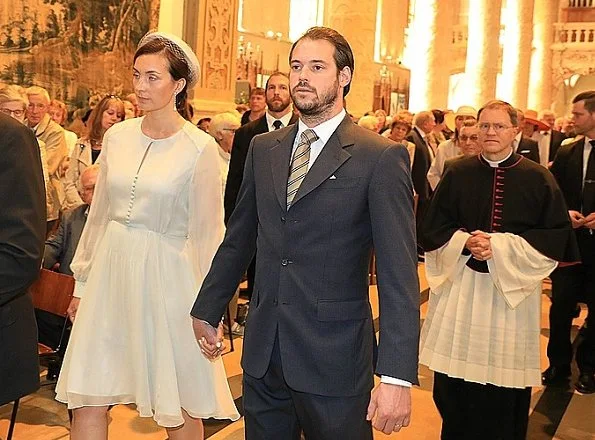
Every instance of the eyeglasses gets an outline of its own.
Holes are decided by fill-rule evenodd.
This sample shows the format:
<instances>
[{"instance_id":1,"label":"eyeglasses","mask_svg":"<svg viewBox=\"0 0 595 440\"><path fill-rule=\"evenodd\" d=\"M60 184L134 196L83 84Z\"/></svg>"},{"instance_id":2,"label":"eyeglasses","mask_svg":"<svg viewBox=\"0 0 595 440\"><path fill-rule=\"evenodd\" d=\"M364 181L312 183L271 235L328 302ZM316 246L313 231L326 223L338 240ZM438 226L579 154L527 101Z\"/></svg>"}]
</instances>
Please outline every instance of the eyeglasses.
<instances>
[{"instance_id":1,"label":"eyeglasses","mask_svg":"<svg viewBox=\"0 0 595 440\"><path fill-rule=\"evenodd\" d=\"M3 107L0 111L5 114L16 117L21 117L24 115L25 111L26 110L12 110L4 108Z\"/></svg>"},{"instance_id":2,"label":"eyeglasses","mask_svg":"<svg viewBox=\"0 0 595 440\"><path fill-rule=\"evenodd\" d=\"M470 136L463 135L459 136L459 138L460 141L465 142L469 140L474 141L478 141L479 138L478 135L472 135Z\"/></svg>"},{"instance_id":3,"label":"eyeglasses","mask_svg":"<svg viewBox=\"0 0 595 440\"><path fill-rule=\"evenodd\" d=\"M491 128L493 128L496 133L499 133L505 130L514 127L499 123L489 124L491 123L479 123L478 126L479 130L485 133L489 131L491 126Z\"/></svg>"}]
</instances>

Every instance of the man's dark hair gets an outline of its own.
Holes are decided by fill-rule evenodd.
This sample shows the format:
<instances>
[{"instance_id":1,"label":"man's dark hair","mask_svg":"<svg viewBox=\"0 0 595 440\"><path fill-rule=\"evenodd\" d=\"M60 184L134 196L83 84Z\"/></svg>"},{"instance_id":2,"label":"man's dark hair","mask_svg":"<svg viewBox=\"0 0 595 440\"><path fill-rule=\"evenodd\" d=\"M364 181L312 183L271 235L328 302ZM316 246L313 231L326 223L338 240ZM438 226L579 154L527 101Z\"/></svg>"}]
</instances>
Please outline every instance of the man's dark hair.
<instances>
[{"instance_id":1,"label":"man's dark hair","mask_svg":"<svg viewBox=\"0 0 595 440\"><path fill-rule=\"evenodd\" d=\"M289 79L288 75L282 72L276 71L277 72L272 73L267 80L265 86L265 90L268 90L269 81L274 77L279 76L285 77L288 81Z\"/></svg>"},{"instance_id":2,"label":"man's dark hair","mask_svg":"<svg viewBox=\"0 0 595 440\"><path fill-rule=\"evenodd\" d=\"M574 104L584 100L584 106L586 110L590 113L595 113L595 91L591 90L592 91L586 91L576 95L572 102Z\"/></svg>"},{"instance_id":3,"label":"man's dark hair","mask_svg":"<svg viewBox=\"0 0 595 440\"><path fill-rule=\"evenodd\" d=\"M518 127L518 121L517 110L510 104L504 101L498 100L491 100L484 105L477 113L477 120L479 120L481 114L484 110L489 109L498 109L505 110L508 114L511 122L514 127Z\"/></svg>"},{"instance_id":4,"label":"man's dark hair","mask_svg":"<svg viewBox=\"0 0 595 440\"><path fill-rule=\"evenodd\" d=\"M334 60L338 71L340 71L346 67L349 67L352 75L354 71L354 58L352 50L348 42L343 36L333 29L325 27L312 27L305 32L292 46L289 55L289 61L291 65L292 54L297 44L303 39L318 40L324 40L333 45L335 49L334 56ZM343 98L349 93L351 82L343 88Z\"/></svg>"}]
</instances>

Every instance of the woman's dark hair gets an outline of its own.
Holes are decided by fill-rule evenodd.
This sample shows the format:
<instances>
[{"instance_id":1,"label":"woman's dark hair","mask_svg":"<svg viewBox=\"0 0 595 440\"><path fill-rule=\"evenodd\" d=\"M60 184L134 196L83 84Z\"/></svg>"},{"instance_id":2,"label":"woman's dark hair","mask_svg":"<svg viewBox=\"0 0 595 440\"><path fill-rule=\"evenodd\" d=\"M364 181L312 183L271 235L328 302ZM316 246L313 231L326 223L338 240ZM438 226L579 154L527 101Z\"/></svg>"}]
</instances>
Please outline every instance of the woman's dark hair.
<instances>
[{"instance_id":1,"label":"woman's dark hair","mask_svg":"<svg viewBox=\"0 0 595 440\"><path fill-rule=\"evenodd\" d=\"M133 61L134 62L142 55L163 53L168 62L170 74L175 81L185 79L186 83L182 90L176 96L176 108L179 114L187 120L191 120L187 99L187 87L190 75L190 69L186 61L183 57L178 57L168 46L165 42L159 39L153 39L137 49Z\"/></svg>"},{"instance_id":2,"label":"woman's dark hair","mask_svg":"<svg viewBox=\"0 0 595 440\"><path fill-rule=\"evenodd\" d=\"M431 110L431 111L434 117L436 125L437 124L441 124L444 122L445 112L441 110L437 109L436 109Z\"/></svg>"},{"instance_id":3,"label":"woman's dark hair","mask_svg":"<svg viewBox=\"0 0 595 440\"><path fill-rule=\"evenodd\" d=\"M103 113L109 108L112 103L115 103L118 107L118 111L121 115L121 120L124 120L124 105L122 100L115 96L111 95L103 98L90 112L86 125L87 126L85 137L87 139L96 145L101 145L105 130L102 125Z\"/></svg>"},{"instance_id":4,"label":"woman's dark hair","mask_svg":"<svg viewBox=\"0 0 595 440\"><path fill-rule=\"evenodd\" d=\"M352 76L354 71L354 56L350 46L346 39L343 36L333 29L324 27L312 27L305 32L292 46L289 55L289 59L290 65L293 51L298 43L303 39L318 40L324 40L333 45L335 49L334 54L334 59L338 72L344 68L349 66ZM349 93L351 82L343 88L343 98Z\"/></svg>"}]
</instances>

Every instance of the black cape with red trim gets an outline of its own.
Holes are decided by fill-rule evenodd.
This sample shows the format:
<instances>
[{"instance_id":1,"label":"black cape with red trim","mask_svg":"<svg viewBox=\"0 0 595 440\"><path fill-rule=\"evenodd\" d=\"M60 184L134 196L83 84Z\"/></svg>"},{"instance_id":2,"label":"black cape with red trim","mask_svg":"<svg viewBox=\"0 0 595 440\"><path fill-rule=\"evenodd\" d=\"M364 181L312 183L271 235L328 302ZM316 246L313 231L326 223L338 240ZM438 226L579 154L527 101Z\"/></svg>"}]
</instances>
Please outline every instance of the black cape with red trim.
<instances>
[{"instance_id":1,"label":"black cape with red trim","mask_svg":"<svg viewBox=\"0 0 595 440\"><path fill-rule=\"evenodd\" d=\"M423 223L420 242L426 252L436 250L448 242L456 230L510 233L521 236L533 247L542 254L561 263L575 263L581 259L563 195L551 173L541 166L517 154L513 154L494 169L480 155L461 159L449 163L432 199Z\"/></svg>"}]
</instances>

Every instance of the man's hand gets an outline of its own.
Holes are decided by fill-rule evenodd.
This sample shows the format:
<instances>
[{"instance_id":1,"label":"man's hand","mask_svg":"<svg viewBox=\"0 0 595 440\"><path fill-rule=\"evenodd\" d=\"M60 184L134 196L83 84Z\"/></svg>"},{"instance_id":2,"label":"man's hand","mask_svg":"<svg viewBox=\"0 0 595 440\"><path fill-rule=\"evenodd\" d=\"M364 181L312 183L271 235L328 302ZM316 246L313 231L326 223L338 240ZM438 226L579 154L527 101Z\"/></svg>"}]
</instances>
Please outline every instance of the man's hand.
<instances>
[{"instance_id":1,"label":"man's hand","mask_svg":"<svg viewBox=\"0 0 595 440\"><path fill-rule=\"evenodd\" d=\"M411 388L402 386L384 383L380 383L377 388L372 391L371 398L368 408L367 417L369 421L373 420L372 424L374 428L386 434L397 432L403 427L409 426L411 413Z\"/></svg>"},{"instance_id":2,"label":"man's hand","mask_svg":"<svg viewBox=\"0 0 595 440\"><path fill-rule=\"evenodd\" d=\"M465 246L471 253L474 258L481 261L489 260L492 256L492 251L491 246L490 235L482 231L478 230L471 232L471 237L468 238Z\"/></svg>"},{"instance_id":3,"label":"man's hand","mask_svg":"<svg viewBox=\"0 0 595 440\"><path fill-rule=\"evenodd\" d=\"M572 226L575 229L579 228L585 225L585 220L586 220L582 213L579 212L574 210L569 210L568 212L571 220ZM593 213L592 212L589 216L593 215Z\"/></svg>"},{"instance_id":4,"label":"man's hand","mask_svg":"<svg viewBox=\"0 0 595 440\"><path fill-rule=\"evenodd\" d=\"M595 229L595 212L593 212L584 217L583 218L583 226L590 229Z\"/></svg>"},{"instance_id":5,"label":"man's hand","mask_svg":"<svg viewBox=\"0 0 595 440\"><path fill-rule=\"evenodd\" d=\"M219 324L218 328L216 329L206 322L192 317L193 328L196 339L201 349L201 351L208 359L213 360L220 356L225 348L223 341L223 329L222 324Z\"/></svg>"},{"instance_id":6,"label":"man's hand","mask_svg":"<svg viewBox=\"0 0 595 440\"><path fill-rule=\"evenodd\" d=\"M81 299L77 297L73 297L69 305L67 310L67 314L71 322L74 322L79 305Z\"/></svg>"}]
</instances>

